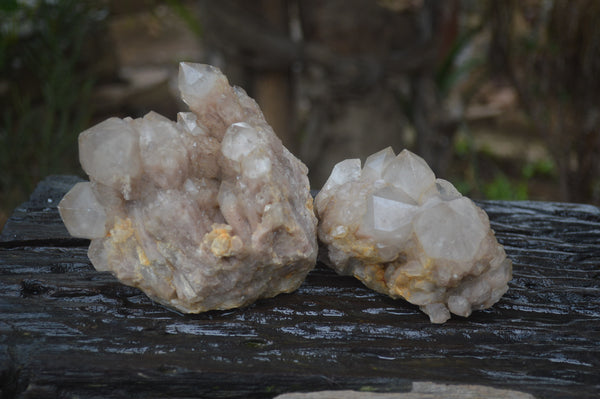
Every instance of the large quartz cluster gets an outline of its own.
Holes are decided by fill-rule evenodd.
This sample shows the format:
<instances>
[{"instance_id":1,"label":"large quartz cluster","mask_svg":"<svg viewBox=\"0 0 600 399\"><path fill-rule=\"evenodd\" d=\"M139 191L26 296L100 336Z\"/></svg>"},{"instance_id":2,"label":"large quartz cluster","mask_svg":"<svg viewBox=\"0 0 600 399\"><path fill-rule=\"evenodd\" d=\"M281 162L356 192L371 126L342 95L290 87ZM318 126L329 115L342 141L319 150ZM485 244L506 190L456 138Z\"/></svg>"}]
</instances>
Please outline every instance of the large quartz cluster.
<instances>
[{"instance_id":1,"label":"large quartz cluster","mask_svg":"<svg viewBox=\"0 0 600 399\"><path fill-rule=\"evenodd\" d=\"M306 167L285 148L265 120L258 106L242 89L230 86L225 76L217 69L208 65L181 63L178 84L183 98L193 112L179 113L177 123L152 112L139 119L111 118L81 133L79 137L80 162L91 181L77 184L60 203L59 211L71 235L92 239L88 255L97 270L113 272L123 283L138 287L156 301L185 312L197 312L243 306L261 298L295 290L315 264L317 251L316 224Z\"/></svg>"},{"instance_id":2,"label":"large quartz cluster","mask_svg":"<svg viewBox=\"0 0 600 399\"><path fill-rule=\"evenodd\" d=\"M498 301L507 290L507 282L511 279L512 265L491 229L487 215L470 200L462 196L449 182L437 178L423 159L405 149L397 157L390 147L370 156L362 169L360 159L350 159L338 163L314 202L320 221L318 230L319 238L326 246L325 261L340 274L353 275L370 288L396 298L402 297L421 308L434 323L442 323L450 319L450 312L462 316L469 316L473 310L488 308Z\"/></svg>"}]
</instances>

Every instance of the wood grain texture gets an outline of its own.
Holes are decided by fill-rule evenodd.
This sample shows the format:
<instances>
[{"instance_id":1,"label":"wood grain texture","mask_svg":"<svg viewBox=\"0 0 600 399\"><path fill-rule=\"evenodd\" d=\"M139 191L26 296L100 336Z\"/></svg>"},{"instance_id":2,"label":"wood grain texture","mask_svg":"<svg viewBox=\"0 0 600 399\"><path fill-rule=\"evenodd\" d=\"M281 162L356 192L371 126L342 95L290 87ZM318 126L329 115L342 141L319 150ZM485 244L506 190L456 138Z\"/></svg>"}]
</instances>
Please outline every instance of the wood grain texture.
<instances>
[{"instance_id":1,"label":"wood grain texture","mask_svg":"<svg viewBox=\"0 0 600 399\"><path fill-rule=\"evenodd\" d=\"M271 397L284 392L342 389L409 392L413 381L484 385L527 392L540 397L596 397L600 390L600 210L593 206L536 202L482 202L498 238L514 263L514 276L507 294L492 309L475 312L469 319L454 317L444 325L434 325L414 305L375 293L351 277L341 277L319 264L297 292L261 301L242 309L209 312L197 315L181 315L152 302L140 290L122 285L108 273L95 272L87 257L87 241L68 237L54 206L77 178L56 175L41 183L30 200L17 209L0 236L0 388L3 398L34 398L61 397L106 398Z\"/></svg>"}]
</instances>

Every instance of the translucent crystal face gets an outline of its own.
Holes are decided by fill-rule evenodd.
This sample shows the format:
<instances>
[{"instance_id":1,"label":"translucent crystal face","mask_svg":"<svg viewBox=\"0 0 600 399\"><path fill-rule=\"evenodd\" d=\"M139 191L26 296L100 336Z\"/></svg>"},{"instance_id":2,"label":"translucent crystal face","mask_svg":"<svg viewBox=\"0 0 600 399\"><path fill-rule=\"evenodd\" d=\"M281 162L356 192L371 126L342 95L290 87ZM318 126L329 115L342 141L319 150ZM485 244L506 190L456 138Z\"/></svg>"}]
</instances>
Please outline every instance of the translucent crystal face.
<instances>
[{"instance_id":1,"label":"translucent crystal face","mask_svg":"<svg viewBox=\"0 0 600 399\"><path fill-rule=\"evenodd\" d=\"M165 189L179 186L184 180L187 175L189 162L186 149L182 139L183 134L176 124L161 115L151 112L136 124L139 135L140 155L142 159L144 169L153 179L158 186Z\"/></svg>"},{"instance_id":2,"label":"translucent crystal face","mask_svg":"<svg viewBox=\"0 0 600 399\"><path fill-rule=\"evenodd\" d=\"M327 249L329 265L342 274L354 275L369 287L394 297L402 297L421 308L434 323L444 323L450 316L450 312L467 317L472 310L486 308L497 302L507 289L507 283L511 277L511 263L495 239L486 216L471 200L462 196L450 183L436 177L423 159L404 149L396 158L390 148L369 156L362 171L359 160L347 160L337 164L327 183L317 196L315 203L320 219L318 234Z\"/></svg>"},{"instance_id":3,"label":"translucent crystal face","mask_svg":"<svg viewBox=\"0 0 600 399\"><path fill-rule=\"evenodd\" d=\"M448 201L459 198L462 196L458 190L449 182L445 180L437 178L435 182L435 194L439 196L443 201Z\"/></svg>"},{"instance_id":4,"label":"translucent crystal face","mask_svg":"<svg viewBox=\"0 0 600 399\"><path fill-rule=\"evenodd\" d=\"M227 130L223 140L221 150L223 154L228 158L235 161L240 161L262 144L261 139L257 131L248 124L243 122L232 124Z\"/></svg>"},{"instance_id":5,"label":"translucent crystal face","mask_svg":"<svg viewBox=\"0 0 600 399\"><path fill-rule=\"evenodd\" d=\"M425 212L421 213L414 223L414 229L420 243L429 257L437 259L444 259L461 262L467 262L474 258L489 228L485 226L478 216L475 208L471 201L464 197L448 202L443 202L430 208Z\"/></svg>"},{"instance_id":6,"label":"translucent crystal face","mask_svg":"<svg viewBox=\"0 0 600 399\"><path fill-rule=\"evenodd\" d=\"M393 159L385 169L383 173L384 180L407 193L413 200L419 202L422 193L423 193L435 183L435 176L433 172L422 158L404 149L395 159Z\"/></svg>"},{"instance_id":7,"label":"translucent crystal face","mask_svg":"<svg viewBox=\"0 0 600 399\"><path fill-rule=\"evenodd\" d=\"M416 209L414 202L409 199L408 201L402 199L405 194L388 187L375 191L371 196L368 203L369 212L367 212L368 218L367 223L373 226L373 229L381 232L390 233L406 225L410 224L415 213Z\"/></svg>"},{"instance_id":8,"label":"translucent crystal face","mask_svg":"<svg viewBox=\"0 0 600 399\"><path fill-rule=\"evenodd\" d=\"M252 157L254 158L244 159L242 168L246 177L253 179L257 179L267 175L271 172L272 164L268 157Z\"/></svg>"},{"instance_id":9,"label":"translucent crystal face","mask_svg":"<svg viewBox=\"0 0 600 399\"><path fill-rule=\"evenodd\" d=\"M96 238L103 237L106 233L106 214L103 207L97 200L92 190L89 182L82 182L75 185L67 194L60 203L58 208L61 216L70 234L75 237L86 238Z\"/></svg>"},{"instance_id":10,"label":"translucent crystal face","mask_svg":"<svg viewBox=\"0 0 600 399\"><path fill-rule=\"evenodd\" d=\"M97 270L110 271L126 284L138 287L155 300L184 312L197 312L243 306L261 297L269 297L296 289L315 263L317 254L316 225L305 166L285 149L265 120L257 104L240 89L233 89L219 69L205 65L186 63L180 65L179 85L182 96L193 112L180 113L176 123L152 111L142 118L109 119L81 133L79 140L81 163L91 182L76 185L60 203L60 212L67 227L73 235L92 239L88 254Z\"/></svg>"},{"instance_id":11,"label":"translucent crystal face","mask_svg":"<svg viewBox=\"0 0 600 399\"><path fill-rule=\"evenodd\" d=\"M326 206L324 204L330 199L326 194L330 192L335 192L335 187L342 187L350 183L359 179L361 175L361 163L360 159L347 159L335 165L332 172L321 191L323 194L315 198L316 204L319 200L322 204L320 208L322 209Z\"/></svg>"},{"instance_id":12,"label":"translucent crystal face","mask_svg":"<svg viewBox=\"0 0 600 399\"><path fill-rule=\"evenodd\" d=\"M375 179L380 179L382 176L382 174L385 169L395 157L395 155L391 147L388 147L374 154L373 154L366 159L363 172L366 175L371 176Z\"/></svg>"},{"instance_id":13,"label":"translucent crystal face","mask_svg":"<svg viewBox=\"0 0 600 399\"><path fill-rule=\"evenodd\" d=\"M177 115L177 123L182 127L189 133L194 136L203 135L207 134L203 127L199 126L197 118L193 113L189 112L179 112Z\"/></svg>"},{"instance_id":14,"label":"translucent crystal face","mask_svg":"<svg viewBox=\"0 0 600 399\"><path fill-rule=\"evenodd\" d=\"M198 101L210 93L211 89L214 88L218 81L225 79L223 75L217 72L217 69L209 65L201 65L183 62L180 64L179 79L178 81L181 92L182 99L188 104L194 101Z\"/></svg>"},{"instance_id":15,"label":"translucent crystal face","mask_svg":"<svg viewBox=\"0 0 600 399\"><path fill-rule=\"evenodd\" d=\"M412 230L412 221L418 209L414 201L401 191L393 187L388 186L374 192L367 200L367 210L363 222L366 228L364 231L369 232L378 241L386 245L392 245L399 248L408 238Z\"/></svg>"},{"instance_id":16,"label":"translucent crystal face","mask_svg":"<svg viewBox=\"0 0 600 399\"><path fill-rule=\"evenodd\" d=\"M81 133L79 139L79 147L80 161L83 169L89 175L94 175L97 181L103 184L119 190L128 198L131 193L131 181L137 178L141 173L142 169L138 136L131 125L123 120L116 118L111 118Z\"/></svg>"},{"instance_id":17,"label":"translucent crystal face","mask_svg":"<svg viewBox=\"0 0 600 399\"><path fill-rule=\"evenodd\" d=\"M329 178L324 187L332 187L342 185L349 182L355 180L360 177L361 171L361 163L359 159L349 159L341 162L335 165Z\"/></svg>"}]
</instances>

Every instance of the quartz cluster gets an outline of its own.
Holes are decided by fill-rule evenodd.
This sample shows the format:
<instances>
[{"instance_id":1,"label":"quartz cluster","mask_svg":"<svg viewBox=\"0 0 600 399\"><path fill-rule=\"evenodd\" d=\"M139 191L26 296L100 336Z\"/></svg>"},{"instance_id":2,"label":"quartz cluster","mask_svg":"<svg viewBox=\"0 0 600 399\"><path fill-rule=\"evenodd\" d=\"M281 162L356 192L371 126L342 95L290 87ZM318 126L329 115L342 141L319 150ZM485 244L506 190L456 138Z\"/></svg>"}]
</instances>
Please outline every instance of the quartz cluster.
<instances>
[{"instance_id":1,"label":"quartz cluster","mask_svg":"<svg viewBox=\"0 0 600 399\"><path fill-rule=\"evenodd\" d=\"M73 236L91 239L88 255L97 270L110 271L123 283L140 288L152 299L181 311L194 313L215 309L225 309L247 305L257 299L295 290L315 264L317 253L316 219L305 166L284 147L265 120L258 106L242 89L230 86L225 76L216 67L182 62L179 74L179 87L183 99L193 112L179 113L177 123L153 112L139 119L111 118L81 133L79 137L80 162L91 181L77 184L59 204L59 210L66 227Z\"/></svg>"},{"instance_id":2,"label":"quartz cluster","mask_svg":"<svg viewBox=\"0 0 600 399\"><path fill-rule=\"evenodd\" d=\"M389 147L368 157L363 168L359 159L350 159L337 163L325 185L315 199L315 206L319 219L318 236L326 248L324 261L340 274L353 275L370 288L395 298L403 297L426 313L434 323L442 323L450 319L450 313L467 317L474 310L489 308L508 290L507 283L511 278L512 265L491 229L486 213L457 191L451 183L437 178L423 159L407 150L402 151L397 157Z\"/></svg>"}]
</instances>

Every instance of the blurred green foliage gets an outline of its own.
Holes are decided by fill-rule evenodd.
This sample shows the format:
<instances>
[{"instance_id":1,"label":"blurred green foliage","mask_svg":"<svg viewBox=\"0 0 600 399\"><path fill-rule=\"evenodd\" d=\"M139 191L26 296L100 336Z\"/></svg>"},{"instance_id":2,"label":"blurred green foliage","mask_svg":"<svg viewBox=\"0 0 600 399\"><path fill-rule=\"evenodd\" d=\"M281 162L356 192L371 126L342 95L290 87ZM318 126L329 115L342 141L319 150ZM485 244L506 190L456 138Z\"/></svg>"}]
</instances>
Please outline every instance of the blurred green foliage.
<instances>
[{"instance_id":1,"label":"blurred green foliage","mask_svg":"<svg viewBox=\"0 0 600 399\"><path fill-rule=\"evenodd\" d=\"M522 174L523 178L527 179L531 179L537 177L545 177L556 178L556 169L555 164L552 160L548 159L541 159L536 161L527 163L522 170Z\"/></svg>"},{"instance_id":2,"label":"blurred green foliage","mask_svg":"<svg viewBox=\"0 0 600 399\"><path fill-rule=\"evenodd\" d=\"M512 182L505 174L498 172L492 181L485 184L483 189L485 197L489 199L506 200L527 200L529 197L527 183L524 181Z\"/></svg>"},{"instance_id":3,"label":"blurred green foliage","mask_svg":"<svg viewBox=\"0 0 600 399\"><path fill-rule=\"evenodd\" d=\"M5 0L0 3L0 168L0 208L6 213L23 200L41 178L53 173L76 173L79 169L77 161L77 134L89 125L92 109L90 98L95 79L93 71L85 57L86 49L95 26L103 17L102 10L90 2L77 0L45 1L27 1Z\"/></svg>"},{"instance_id":4,"label":"blurred green foliage","mask_svg":"<svg viewBox=\"0 0 600 399\"><path fill-rule=\"evenodd\" d=\"M183 22L185 23L189 30L199 37L202 37L203 33L202 26L199 18L187 8L181 0L166 0L166 3Z\"/></svg>"},{"instance_id":5,"label":"blurred green foliage","mask_svg":"<svg viewBox=\"0 0 600 399\"><path fill-rule=\"evenodd\" d=\"M540 159L525 163L520 170L510 176L501 170L493 153L485 146L479 149L475 148L472 138L467 129L463 128L464 132L456 137L454 143L454 155L466 165L461 171L461 175L456 178L455 184L457 188L463 195L474 196L482 196L487 199L502 200L530 200L530 187L536 179L543 179L556 180L557 175L555 163L550 159ZM482 164L486 164L488 169L492 168L492 173L482 177Z\"/></svg>"}]
</instances>

